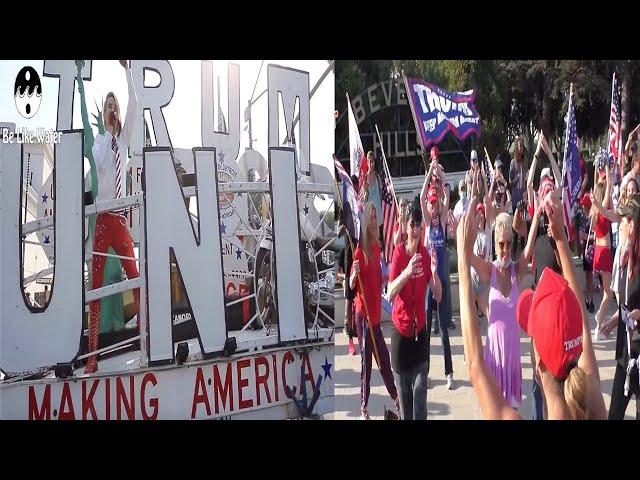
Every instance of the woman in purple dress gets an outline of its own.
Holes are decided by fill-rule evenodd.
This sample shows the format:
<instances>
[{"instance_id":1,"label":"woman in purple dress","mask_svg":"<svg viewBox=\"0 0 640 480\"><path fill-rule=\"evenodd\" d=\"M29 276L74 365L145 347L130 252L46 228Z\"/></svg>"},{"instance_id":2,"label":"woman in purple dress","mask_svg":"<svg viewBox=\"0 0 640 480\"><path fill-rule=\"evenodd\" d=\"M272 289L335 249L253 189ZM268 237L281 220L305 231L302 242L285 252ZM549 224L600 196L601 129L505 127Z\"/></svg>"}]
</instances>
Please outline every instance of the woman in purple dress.
<instances>
[{"instance_id":1,"label":"woman in purple dress","mask_svg":"<svg viewBox=\"0 0 640 480\"><path fill-rule=\"evenodd\" d=\"M510 406L517 409L522 402L521 387L522 383L520 353L520 330L516 318L516 306L520 291L520 282L527 272L527 266L534 250L539 218L541 210L538 206L528 237L528 240L522 255L515 264L512 260L513 231L511 217L506 213L500 213L496 218L494 230L494 240L496 259L493 263L472 254L471 265L478 274L481 282L490 285L489 297L487 342L484 348L484 357L487 367L491 371L502 391L504 398Z\"/></svg>"}]
</instances>

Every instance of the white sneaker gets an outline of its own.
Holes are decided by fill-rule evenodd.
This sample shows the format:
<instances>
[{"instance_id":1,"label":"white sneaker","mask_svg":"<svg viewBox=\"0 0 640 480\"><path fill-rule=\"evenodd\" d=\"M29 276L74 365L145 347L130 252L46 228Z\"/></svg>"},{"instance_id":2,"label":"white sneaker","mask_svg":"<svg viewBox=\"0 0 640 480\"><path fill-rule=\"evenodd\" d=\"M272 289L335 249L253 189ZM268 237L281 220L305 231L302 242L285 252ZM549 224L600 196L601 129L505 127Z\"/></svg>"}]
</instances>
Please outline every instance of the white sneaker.
<instances>
[{"instance_id":1,"label":"white sneaker","mask_svg":"<svg viewBox=\"0 0 640 480\"><path fill-rule=\"evenodd\" d=\"M448 374L447 377L447 388L451 391L454 387L453 375L452 374Z\"/></svg>"}]
</instances>

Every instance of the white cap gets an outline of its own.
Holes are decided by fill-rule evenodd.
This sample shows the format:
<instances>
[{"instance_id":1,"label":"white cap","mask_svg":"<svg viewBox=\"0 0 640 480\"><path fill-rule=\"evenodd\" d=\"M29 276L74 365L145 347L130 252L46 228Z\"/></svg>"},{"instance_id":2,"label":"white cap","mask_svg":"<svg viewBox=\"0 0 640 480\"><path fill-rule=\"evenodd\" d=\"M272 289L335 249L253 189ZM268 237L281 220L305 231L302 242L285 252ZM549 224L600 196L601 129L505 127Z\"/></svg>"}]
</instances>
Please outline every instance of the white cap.
<instances>
[{"instance_id":1,"label":"white cap","mask_svg":"<svg viewBox=\"0 0 640 480\"><path fill-rule=\"evenodd\" d=\"M478 160L478 155L476 150L474 149L473 148L470 155L471 161Z\"/></svg>"},{"instance_id":2,"label":"white cap","mask_svg":"<svg viewBox=\"0 0 640 480\"><path fill-rule=\"evenodd\" d=\"M551 173L551 171L549 167L546 167L542 169L540 177L540 182L546 176L550 178L551 179L553 179Z\"/></svg>"}]
</instances>

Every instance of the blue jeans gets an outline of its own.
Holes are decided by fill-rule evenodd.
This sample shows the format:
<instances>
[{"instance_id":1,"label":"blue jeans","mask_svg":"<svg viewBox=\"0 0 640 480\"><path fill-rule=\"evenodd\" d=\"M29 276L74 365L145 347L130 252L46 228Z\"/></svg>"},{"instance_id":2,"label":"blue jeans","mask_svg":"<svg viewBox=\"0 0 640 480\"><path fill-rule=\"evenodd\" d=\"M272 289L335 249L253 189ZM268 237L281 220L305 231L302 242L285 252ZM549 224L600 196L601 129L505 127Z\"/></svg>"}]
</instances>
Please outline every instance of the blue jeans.
<instances>
[{"instance_id":1,"label":"blue jeans","mask_svg":"<svg viewBox=\"0 0 640 480\"><path fill-rule=\"evenodd\" d=\"M436 305L439 325L439 331L443 347L443 351L445 362L445 375L453 373L450 342L449 339L448 326L451 321L451 303L449 278L442 275L438 271L442 287L442 298L440 303L436 303L430 288L427 295L426 309L427 331L428 338L427 343L427 373L429 373L430 353L430 341L433 313L432 307Z\"/></svg>"},{"instance_id":2,"label":"blue jeans","mask_svg":"<svg viewBox=\"0 0 640 480\"><path fill-rule=\"evenodd\" d=\"M402 420L426 420L427 416L427 362L422 362L411 369L402 373L393 372L395 383L399 388L399 394L401 417Z\"/></svg>"},{"instance_id":3,"label":"blue jeans","mask_svg":"<svg viewBox=\"0 0 640 480\"><path fill-rule=\"evenodd\" d=\"M533 384L533 420L544 420L543 413L543 403L542 392L541 387L537 381L534 373Z\"/></svg>"}]
</instances>

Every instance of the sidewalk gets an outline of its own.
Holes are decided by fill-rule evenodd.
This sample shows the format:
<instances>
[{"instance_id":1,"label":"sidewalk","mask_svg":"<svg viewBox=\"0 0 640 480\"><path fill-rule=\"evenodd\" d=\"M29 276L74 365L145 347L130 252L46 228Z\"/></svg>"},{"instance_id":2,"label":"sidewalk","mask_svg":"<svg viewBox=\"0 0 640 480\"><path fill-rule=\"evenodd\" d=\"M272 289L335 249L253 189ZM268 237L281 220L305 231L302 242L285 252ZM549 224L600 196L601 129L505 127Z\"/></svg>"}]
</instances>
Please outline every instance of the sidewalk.
<instances>
[{"instance_id":1,"label":"sidewalk","mask_svg":"<svg viewBox=\"0 0 640 480\"><path fill-rule=\"evenodd\" d=\"M448 390L446 386L443 351L439 335L431 337L431 362L429 382L430 387L427 394L428 416L429 420L450 419L482 419L478 403L469 379L467 368L463 361L463 350L458 307L454 305L453 321L457 329L449 330L454 374L454 390ZM344 317L344 299L340 296L336 300L335 317L336 321L335 348L335 413L332 418L342 420L359 419L360 397L360 357L356 339L356 355L352 356L348 354L348 339L342 332L342 321ZM602 389L606 405L608 410L615 369L615 331L610 339L594 344L600 372ZM532 418L532 381L533 373L530 354L530 339L522 332L521 337L522 388L523 402L519 410L520 415L527 419ZM385 405L389 409L393 409L393 403L385 388L374 360L374 365L371 379L371 393L369 403L369 412L372 419L382 419ZM382 323L383 331L389 349L392 324L388 321ZM635 399L631 399L624 419L635 419ZM486 341L486 319L482 318L481 323L484 344ZM612 301L608 310L609 314L613 314L615 310ZM599 293L594 299L598 308L601 297ZM593 315L589 314L592 330L595 325ZM452 293L457 288L457 284L452 284ZM342 292L336 288L336 296Z\"/></svg>"}]
</instances>

